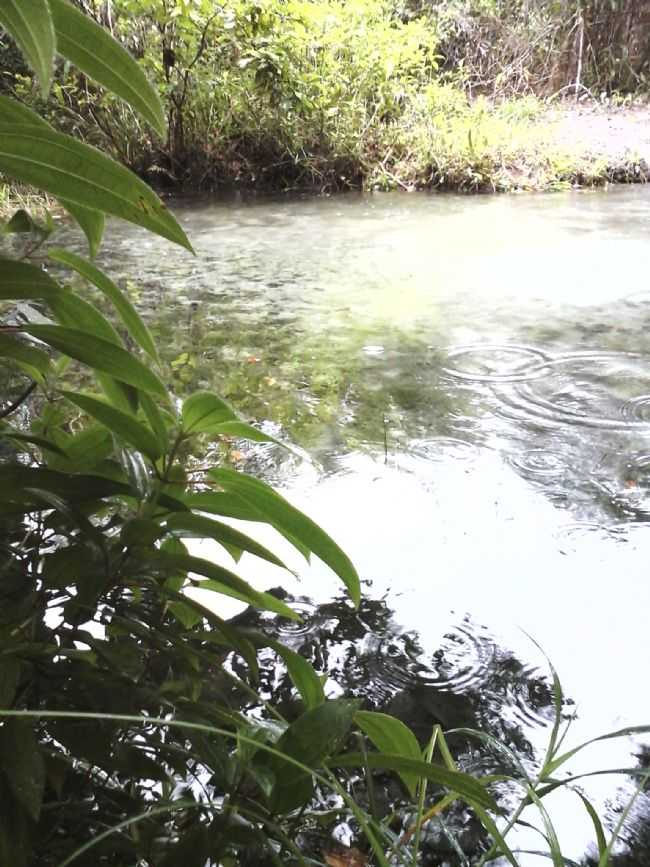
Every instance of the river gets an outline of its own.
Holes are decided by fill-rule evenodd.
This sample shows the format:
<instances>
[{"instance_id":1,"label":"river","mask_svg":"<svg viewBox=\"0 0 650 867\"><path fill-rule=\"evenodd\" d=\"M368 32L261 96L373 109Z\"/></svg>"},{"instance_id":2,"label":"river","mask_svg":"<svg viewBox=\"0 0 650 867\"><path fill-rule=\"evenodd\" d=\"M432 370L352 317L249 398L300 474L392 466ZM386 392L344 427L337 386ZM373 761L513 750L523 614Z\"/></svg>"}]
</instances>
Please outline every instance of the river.
<instances>
[{"instance_id":1,"label":"river","mask_svg":"<svg viewBox=\"0 0 650 867\"><path fill-rule=\"evenodd\" d=\"M293 560L300 582L242 560L241 573L263 586L287 586L306 618L303 626L284 635L330 672L329 693L347 689L393 709L396 696L423 696L422 723L454 715L443 701L448 692L459 697L472 718L515 746L522 739L539 755L548 737L552 710L549 667L535 640L557 669L564 687L566 716L576 715L566 746L622 726L650 722L646 683L650 653L648 557L650 541L650 190L639 188L494 197L390 194L243 201L181 200L171 204L196 247L196 258L122 224L112 226L99 262L114 276L125 279L172 361L179 391L212 387L299 452L286 454L276 447L230 448L228 458L241 468L260 473L323 525L351 555L362 577L367 600L352 627L339 588L325 568ZM594 836L590 821L575 795L560 792L548 801L566 855L579 860ZM572 771L634 766L640 743L626 738L595 746L575 760ZM629 779L596 776L586 789L612 823L630 788ZM643 833L643 816L650 803L641 798L629 829L630 843Z\"/></svg>"}]
</instances>

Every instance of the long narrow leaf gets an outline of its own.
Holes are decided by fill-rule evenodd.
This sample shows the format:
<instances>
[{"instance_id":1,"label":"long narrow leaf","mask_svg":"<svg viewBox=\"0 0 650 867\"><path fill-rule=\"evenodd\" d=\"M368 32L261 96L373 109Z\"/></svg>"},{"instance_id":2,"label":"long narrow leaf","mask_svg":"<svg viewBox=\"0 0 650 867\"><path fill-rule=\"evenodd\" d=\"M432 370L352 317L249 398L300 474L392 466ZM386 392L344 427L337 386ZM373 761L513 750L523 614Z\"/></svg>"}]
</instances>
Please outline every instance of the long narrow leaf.
<instances>
[{"instance_id":1,"label":"long narrow leaf","mask_svg":"<svg viewBox=\"0 0 650 867\"><path fill-rule=\"evenodd\" d=\"M381 753L368 753L366 759L371 767L415 774L428 779L455 792L470 803L477 803L493 811L497 810L496 804L479 780L461 772L453 772L435 765L419 760L415 760L396 755ZM359 753L350 753L334 757L328 764L333 768L344 767L362 767L365 758Z\"/></svg>"},{"instance_id":2,"label":"long narrow leaf","mask_svg":"<svg viewBox=\"0 0 650 867\"><path fill-rule=\"evenodd\" d=\"M241 578L228 570L202 558L181 554L175 554L162 550L147 553L148 558L164 567L175 571L190 572L203 576L209 580L197 581L195 586L200 589L212 590L238 599L254 607L264 610L269 610L293 620L299 619L298 615L280 600L269 594L257 591Z\"/></svg>"},{"instance_id":3,"label":"long narrow leaf","mask_svg":"<svg viewBox=\"0 0 650 867\"><path fill-rule=\"evenodd\" d=\"M69 136L40 127L17 124L0 123L0 171L21 182L33 185L51 194L87 208L99 210L141 226L192 251L190 243L181 227L150 188L127 169L109 158L93 147L77 141Z\"/></svg>"},{"instance_id":4,"label":"long narrow leaf","mask_svg":"<svg viewBox=\"0 0 650 867\"><path fill-rule=\"evenodd\" d=\"M83 258L69 251L58 248L53 248L48 252L49 257L55 261L68 266L94 285L110 300L128 331L139 346L155 361L159 364L159 356L149 330L129 300L113 281L99 269Z\"/></svg>"},{"instance_id":5,"label":"long narrow leaf","mask_svg":"<svg viewBox=\"0 0 650 867\"><path fill-rule=\"evenodd\" d=\"M57 50L80 70L113 93L123 99L138 112L163 136L165 129L165 120L163 106L157 92L149 82L141 68L123 47L106 31L85 15L64 0L49 0L57 41Z\"/></svg>"},{"instance_id":6,"label":"long narrow leaf","mask_svg":"<svg viewBox=\"0 0 650 867\"><path fill-rule=\"evenodd\" d=\"M61 352L97 370L108 374L114 378L140 389L167 399L167 392L163 384L154 373L124 349L107 341L81 331L60 326L38 325L24 326L24 330Z\"/></svg>"},{"instance_id":7,"label":"long narrow leaf","mask_svg":"<svg viewBox=\"0 0 650 867\"><path fill-rule=\"evenodd\" d=\"M99 211L71 202L64 198L59 197L61 204L76 221L86 236L88 243L91 257L95 256L102 240L105 222L103 213ZM0 95L0 121L5 123L30 125L44 129L54 131L52 126L32 110L23 104L6 96Z\"/></svg>"},{"instance_id":8,"label":"long narrow leaf","mask_svg":"<svg viewBox=\"0 0 650 867\"><path fill-rule=\"evenodd\" d=\"M135 418L108 404L91 396L67 391L60 392L71 402L108 429L118 437L155 461L161 453L157 439L152 432Z\"/></svg>"},{"instance_id":9,"label":"long narrow leaf","mask_svg":"<svg viewBox=\"0 0 650 867\"><path fill-rule=\"evenodd\" d=\"M269 486L253 477L227 469L217 469L209 474L225 491L234 493L261 514L265 520L277 529L293 537L315 554L339 576L345 585L354 604L358 606L360 599L360 580L355 568L349 558L331 538L313 521L289 503Z\"/></svg>"},{"instance_id":10,"label":"long narrow leaf","mask_svg":"<svg viewBox=\"0 0 650 867\"><path fill-rule=\"evenodd\" d=\"M182 532L203 538L211 538L219 543L231 546L250 553L281 568L287 568L279 558L266 548L244 534L226 524L207 517L188 513L178 513L169 517L166 524L169 529Z\"/></svg>"},{"instance_id":11,"label":"long narrow leaf","mask_svg":"<svg viewBox=\"0 0 650 867\"><path fill-rule=\"evenodd\" d=\"M0 300L39 299L46 300L57 297L63 290L45 271L31 264L10 259L0 258Z\"/></svg>"},{"instance_id":12,"label":"long narrow leaf","mask_svg":"<svg viewBox=\"0 0 650 867\"><path fill-rule=\"evenodd\" d=\"M56 45L56 39L50 9L47 0L0 0L0 24L14 39L38 78L44 95L48 92L51 82Z\"/></svg>"}]
</instances>

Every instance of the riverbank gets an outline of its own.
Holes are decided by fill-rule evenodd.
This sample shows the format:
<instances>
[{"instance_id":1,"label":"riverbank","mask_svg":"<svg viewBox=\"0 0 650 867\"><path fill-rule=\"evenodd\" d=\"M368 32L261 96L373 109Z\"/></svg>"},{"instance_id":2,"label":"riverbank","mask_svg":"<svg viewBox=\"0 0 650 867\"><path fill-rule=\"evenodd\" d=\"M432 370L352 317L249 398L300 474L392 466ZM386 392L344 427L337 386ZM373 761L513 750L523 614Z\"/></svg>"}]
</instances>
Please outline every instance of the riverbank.
<instances>
[{"instance_id":1,"label":"riverbank","mask_svg":"<svg viewBox=\"0 0 650 867\"><path fill-rule=\"evenodd\" d=\"M240 141L223 142L219 153L195 153L196 160L175 175L161 152L151 148L139 154L139 173L155 187L167 192L226 191L233 190L271 192L307 191L325 193L354 189L374 191L439 189L444 191L481 192L547 191L600 186L610 183L643 183L650 180L650 106L646 103L618 106L591 101L587 103L570 101L548 105L529 96L493 105L483 98L470 102L450 88L439 88L437 104L420 105L415 101L397 123L377 123L342 150L333 142L322 141L298 155L285 152L279 143L269 144L267 151L248 152ZM0 186L0 218L5 218L20 207L39 217L56 203L43 201L26 189L16 190Z\"/></svg>"}]
</instances>

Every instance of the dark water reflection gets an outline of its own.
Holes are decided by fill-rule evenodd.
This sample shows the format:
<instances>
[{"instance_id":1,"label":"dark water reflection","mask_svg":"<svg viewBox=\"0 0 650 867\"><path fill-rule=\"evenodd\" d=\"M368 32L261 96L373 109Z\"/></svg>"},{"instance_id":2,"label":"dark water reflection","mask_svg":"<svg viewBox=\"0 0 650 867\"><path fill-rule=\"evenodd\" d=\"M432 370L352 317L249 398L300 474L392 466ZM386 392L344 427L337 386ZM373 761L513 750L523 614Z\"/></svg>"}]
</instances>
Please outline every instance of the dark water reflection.
<instances>
[{"instance_id":1,"label":"dark water reflection","mask_svg":"<svg viewBox=\"0 0 650 867\"><path fill-rule=\"evenodd\" d=\"M160 338L179 391L215 387L252 419L268 419L268 430L303 448L310 461L265 448L231 450L230 459L280 485L343 543L360 569L369 596L357 618L342 625L332 598L337 591L326 569L294 562L302 580L289 586L307 615L303 626L286 636L331 674L331 691L345 688L391 710L397 700L420 732L457 702L454 710L510 740L530 762L548 737L549 685L545 660L519 627L534 635L554 662L577 712L573 743L607 730L650 720L645 684L650 658L648 556L650 542L650 191L642 188L595 193L493 198L386 195L246 203L180 202L176 208L198 251L196 259L122 226L113 227L101 264L126 284ZM580 859L593 831L575 796L558 794L551 806L566 853ZM634 742L604 743L576 763L572 770L634 765ZM617 804L617 784L603 776L587 787L595 802ZM287 582L271 568L262 571L243 560L250 579L269 586Z\"/></svg>"}]
</instances>

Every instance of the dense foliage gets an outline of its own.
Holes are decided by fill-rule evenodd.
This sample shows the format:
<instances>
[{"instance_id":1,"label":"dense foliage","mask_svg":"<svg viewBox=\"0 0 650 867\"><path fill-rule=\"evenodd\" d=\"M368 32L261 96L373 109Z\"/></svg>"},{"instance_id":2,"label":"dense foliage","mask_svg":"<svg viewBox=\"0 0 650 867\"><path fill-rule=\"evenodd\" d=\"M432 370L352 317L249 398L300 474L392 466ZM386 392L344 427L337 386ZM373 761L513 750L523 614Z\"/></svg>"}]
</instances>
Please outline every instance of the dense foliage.
<instances>
[{"instance_id":1,"label":"dense foliage","mask_svg":"<svg viewBox=\"0 0 650 867\"><path fill-rule=\"evenodd\" d=\"M0 258L0 295L5 313L0 331L3 372L0 580L0 861L4 865L204 865L320 863L297 846L297 830L311 823L330 827L340 814L353 823L359 854L345 854L343 863L418 864L421 828L460 804L472 810L486 837L472 857L481 866L503 855L516 867L517 859L504 839L530 804L539 808L546 845L556 866L565 863L542 798L560 785L555 772L582 747L562 753L563 692L554 676L555 722L543 764L532 775L503 744L477 731L462 734L487 742L500 757L499 773L475 777L458 770L439 724L423 746L404 722L345 698L327 699L321 677L302 656L261 631L221 619L217 600L225 595L282 618L298 618L280 594L256 591L229 567L191 553L192 539L209 540L234 562L247 555L284 567L274 553L232 525L230 519L269 525L299 552L320 557L342 579L352 607L360 603L359 577L347 556L319 527L263 482L224 466L199 464L193 459L207 443L224 437L266 441L270 438L240 418L218 395L199 391L182 401L165 384L172 379L144 322L122 290L90 261L101 243L105 214L121 218L192 250L180 224L143 182L93 147L59 131L20 102L0 96L0 172L55 196L86 233L91 259L51 245L55 224L48 214L41 222L19 209L3 227L15 255ZM1 0L0 23L16 39L47 96L56 51L84 74L126 102L160 135L165 123L162 105L139 67L104 29L63 0L35 0L27 16L18 0ZM295 688L281 709L257 691L261 649L281 660ZM373 807L374 769L397 773L393 814L380 815ZM619 825L608 842L592 806L584 801L595 827L601 867L607 864ZM513 808L497 804L504 784L519 793ZM107 317L94 302L93 286L112 312Z\"/></svg>"},{"instance_id":2,"label":"dense foliage","mask_svg":"<svg viewBox=\"0 0 650 867\"><path fill-rule=\"evenodd\" d=\"M165 113L165 131L157 135L136 112L66 64L57 68L50 99L35 106L58 125L110 150L120 160L153 183L214 188L225 184L261 188L417 188L504 189L520 186L551 186L577 180L589 183L591 171L548 140L542 125L533 123L542 110L537 98L555 95L583 96L643 91L650 62L646 52L650 23L638 4L557 0L445 0L441 3L410 0L239 0L218 5L211 0L86 0L79 4L136 55L161 97ZM36 101L29 74L8 41L2 44L7 68L0 85L31 105ZM606 166L592 169L594 180L604 176Z\"/></svg>"}]
</instances>

